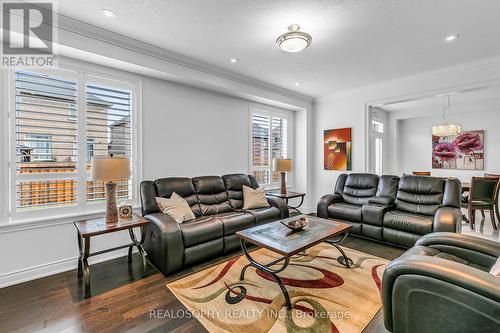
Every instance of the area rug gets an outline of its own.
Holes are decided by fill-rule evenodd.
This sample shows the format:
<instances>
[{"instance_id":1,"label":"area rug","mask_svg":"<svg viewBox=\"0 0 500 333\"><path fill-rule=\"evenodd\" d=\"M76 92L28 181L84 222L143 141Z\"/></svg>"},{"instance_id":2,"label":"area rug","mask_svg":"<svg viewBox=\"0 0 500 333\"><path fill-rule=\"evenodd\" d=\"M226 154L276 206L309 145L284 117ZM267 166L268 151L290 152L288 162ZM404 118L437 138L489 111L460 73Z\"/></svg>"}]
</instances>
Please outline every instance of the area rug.
<instances>
[{"instance_id":1,"label":"area rug","mask_svg":"<svg viewBox=\"0 0 500 333\"><path fill-rule=\"evenodd\" d=\"M210 332L249 332L253 333L270 332L338 332L345 333L362 331L375 315L381 307L381 278L384 267L389 261L350 249L343 248L354 264L351 268L347 268L338 263L337 258L340 254L333 246L323 243L291 258L289 266L278 274L282 279L289 293L293 307L292 311L287 311L285 300L278 285L271 276L252 267L247 269L244 281L239 281L240 270L249 262L244 255L170 283L166 285L187 308L205 327ZM252 257L262 263L271 262L281 256L264 248L251 252Z\"/></svg>"}]
</instances>

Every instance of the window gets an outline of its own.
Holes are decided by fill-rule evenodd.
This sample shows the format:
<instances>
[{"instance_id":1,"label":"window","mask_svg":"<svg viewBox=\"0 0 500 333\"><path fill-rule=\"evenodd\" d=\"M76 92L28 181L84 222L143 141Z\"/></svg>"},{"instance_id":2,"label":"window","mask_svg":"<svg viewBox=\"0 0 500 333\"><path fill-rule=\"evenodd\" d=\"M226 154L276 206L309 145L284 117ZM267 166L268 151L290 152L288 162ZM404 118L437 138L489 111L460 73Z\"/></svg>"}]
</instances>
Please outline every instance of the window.
<instances>
[{"instance_id":1,"label":"window","mask_svg":"<svg viewBox=\"0 0 500 333\"><path fill-rule=\"evenodd\" d=\"M381 175L383 172L383 163L384 153L383 149L384 143L384 120L386 117L384 113L380 110L371 109L370 112L370 146L370 171L376 174Z\"/></svg>"},{"instance_id":2,"label":"window","mask_svg":"<svg viewBox=\"0 0 500 333\"><path fill-rule=\"evenodd\" d=\"M75 72L52 70L32 71L16 70L13 74L12 88L13 104L12 131L14 135L11 144L15 164L11 164L11 176L13 187L11 191L11 219L19 219L72 213L80 213L99 210L104 207L105 192L103 183L87 181L93 157L99 155L124 155L133 158L133 85L115 81L110 81ZM118 183L118 200L130 199L135 200L132 184L136 177L132 176L132 180Z\"/></svg>"},{"instance_id":3,"label":"window","mask_svg":"<svg viewBox=\"0 0 500 333\"><path fill-rule=\"evenodd\" d=\"M279 172L272 172L272 162L273 158L289 158L288 139L289 141L288 130L288 116L284 113L274 113L261 110L254 110L251 115L251 172L256 178L260 185L267 187L271 187L279 184Z\"/></svg>"}]
</instances>

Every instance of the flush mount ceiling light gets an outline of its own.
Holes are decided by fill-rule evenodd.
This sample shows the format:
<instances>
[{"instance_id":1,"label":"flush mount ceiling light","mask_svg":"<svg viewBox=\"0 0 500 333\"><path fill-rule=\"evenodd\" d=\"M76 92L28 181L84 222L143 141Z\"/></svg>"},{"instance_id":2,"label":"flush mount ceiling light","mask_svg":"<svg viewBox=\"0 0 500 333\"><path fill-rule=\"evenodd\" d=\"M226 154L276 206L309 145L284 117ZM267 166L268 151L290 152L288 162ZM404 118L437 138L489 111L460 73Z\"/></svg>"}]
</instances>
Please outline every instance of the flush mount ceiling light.
<instances>
[{"instance_id":1,"label":"flush mount ceiling light","mask_svg":"<svg viewBox=\"0 0 500 333\"><path fill-rule=\"evenodd\" d=\"M101 9L101 13L105 16L111 18L113 18L117 16L116 13L109 9Z\"/></svg>"},{"instance_id":2,"label":"flush mount ceiling light","mask_svg":"<svg viewBox=\"0 0 500 333\"><path fill-rule=\"evenodd\" d=\"M233 63L237 63L238 61L238 59L236 58L230 58L230 62Z\"/></svg>"},{"instance_id":3,"label":"flush mount ceiling light","mask_svg":"<svg viewBox=\"0 0 500 333\"><path fill-rule=\"evenodd\" d=\"M447 103L445 107L443 109L443 116L444 124L442 125L433 126L432 128L432 132L433 136L444 136L459 135L461 131L461 126L457 124L449 124L447 121L445 114L447 110L451 108L451 95L446 95L446 99Z\"/></svg>"},{"instance_id":4,"label":"flush mount ceiling light","mask_svg":"<svg viewBox=\"0 0 500 333\"><path fill-rule=\"evenodd\" d=\"M448 42L452 42L457 40L459 38L459 34L455 34L453 35L449 35L444 38L444 41Z\"/></svg>"},{"instance_id":5,"label":"flush mount ceiling light","mask_svg":"<svg viewBox=\"0 0 500 333\"><path fill-rule=\"evenodd\" d=\"M306 48L310 45L312 41L312 37L308 34L304 32L300 31L300 26L297 24L293 24L288 27L288 32L283 34L277 38L276 43L279 48L284 51L288 52L292 52L292 53L301 51Z\"/></svg>"}]
</instances>

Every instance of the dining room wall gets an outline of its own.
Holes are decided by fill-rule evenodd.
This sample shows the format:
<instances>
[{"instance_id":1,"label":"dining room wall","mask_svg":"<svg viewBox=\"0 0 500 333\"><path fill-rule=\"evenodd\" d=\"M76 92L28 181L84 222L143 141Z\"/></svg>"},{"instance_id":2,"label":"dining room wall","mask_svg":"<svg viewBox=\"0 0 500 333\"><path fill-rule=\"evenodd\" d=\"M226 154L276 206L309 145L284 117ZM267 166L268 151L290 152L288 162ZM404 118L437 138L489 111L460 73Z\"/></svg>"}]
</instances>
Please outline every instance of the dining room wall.
<instances>
[{"instance_id":1,"label":"dining room wall","mask_svg":"<svg viewBox=\"0 0 500 333\"><path fill-rule=\"evenodd\" d=\"M486 172L491 173L500 174L500 154L498 154L498 143L500 143L500 132L498 129L500 122L500 106L494 109L482 110L479 105L477 110L465 113L456 113L452 115L453 122L461 125L463 131L476 130L484 130L484 170L432 169L432 126L439 124L443 121L440 115L403 119L398 120L398 144L397 155L392 157L399 161L398 170L398 174L409 173L416 171L430 171L433 176L455 177L463 181L470 181L472 176L481 176Z\"/></svg>"}]
</instances>

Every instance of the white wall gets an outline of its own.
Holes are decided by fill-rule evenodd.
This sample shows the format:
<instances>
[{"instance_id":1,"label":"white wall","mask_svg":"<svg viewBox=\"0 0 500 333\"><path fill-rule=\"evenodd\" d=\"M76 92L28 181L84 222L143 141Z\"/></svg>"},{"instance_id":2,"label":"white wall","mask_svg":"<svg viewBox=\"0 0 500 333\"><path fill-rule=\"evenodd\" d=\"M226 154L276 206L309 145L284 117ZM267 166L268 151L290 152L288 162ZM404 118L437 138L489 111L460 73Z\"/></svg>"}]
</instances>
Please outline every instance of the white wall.
<instances>
[{"instance_id":1,"label":"white wall","mask_svg":"<svg viewBox=\"0 0 500 333\"><path fill-rule=\"evenodd\" d=\"M337 178L341 171L333 171L323 170L322 136L325 129L352 127L352 166L354 172L364 172L366 168L366 105L380 106L388 102L438 94L461 90L463 88L480 86L488 82L500 79L500 59L496 58L446 69L434 72L425 73L402 79L390 81L371 86L321 97L317 100L314 119L314 150L315 154L314 173L314 195L316 203L322 195L331 192ZM388 165L384 168L386 173L398 173L397 165ZM396 132L389 131L389 141L397 140ZM488 123L485 118L482 123ZM390 154L397 153L390 150Z\"/></svg>"},{"instance_id":2,"label":"white wall","mask_svg":"<svg viewBox=\"0 0 500 333\"><path fill-rule=\"evenodd\" d=\"M258 105L264 108L274 108L257 104L243 99L167 81L123 72L95 65L67 59L64 66L84 68L89 71L104 74L117 74L114 76L141 81L142 88L142 179L154 179L162 177L179 176L220 175L227 173L248 172L249 164L249 105ZM67 270L76 268L77 246L76 231L70 219L54 222L17 225L0 219L0 287ZM129 239L127 231L92 238L90 249L94 252L102 249L127 243ZM126 251L120 251L93 258L92 263L124 255ZM9 195L6 186L2 191L3 196ZM296 111L281 110L292 114Z\"/></svg>"},{"instance_id":3,"label":"white wall","mask_svg":"<svg viewBox=\"0 0 500 333\"><path fill-rule=\"evenodd\" d=\"M463 131L474 130L484 130L485 140L484 154L485 158L485 169L476 171L462 170L432 169L432 126L440 123L443 121L441 116L434 116L399 120L398 139L399 144L397 157L400 162L399 174L415 171L431 171L434 176L456 177L464 181L470 181L471 176L481 176L486 172L498 174L500 171L500 156L498 148L498 143L500 143L500 132L498 128L500 124L500 106L495 110L491 110L481 111L477 110L467 113L453 114L453 121L461 125Z\"/></svg>"}]
</instances>

